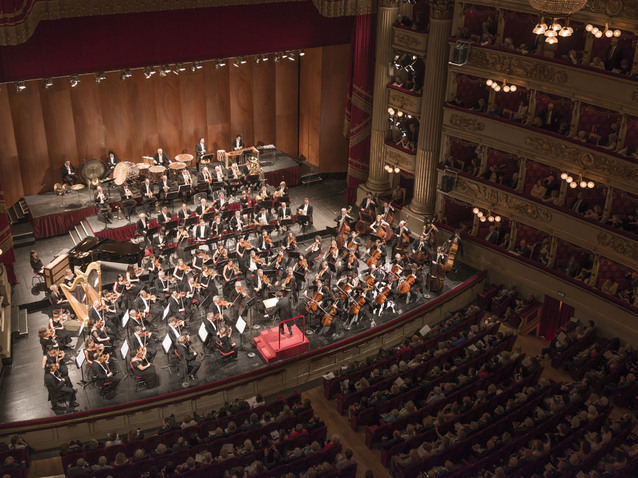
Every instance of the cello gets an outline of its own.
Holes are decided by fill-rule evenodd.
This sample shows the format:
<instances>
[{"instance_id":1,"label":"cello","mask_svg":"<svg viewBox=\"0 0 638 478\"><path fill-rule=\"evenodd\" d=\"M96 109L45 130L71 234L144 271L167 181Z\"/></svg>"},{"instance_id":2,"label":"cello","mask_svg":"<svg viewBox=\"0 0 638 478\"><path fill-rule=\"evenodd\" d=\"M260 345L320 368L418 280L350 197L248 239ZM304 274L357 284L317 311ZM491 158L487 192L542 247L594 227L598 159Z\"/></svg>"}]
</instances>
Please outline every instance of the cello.
<instances>
[{"instance_id":1,"label":"cello","mask_svg":"<svg viewBox=\"0 0 638 478\"><path fill-rule=\"evenodd\" d=\"M409 293L412 286L415 283L416 279L416 274L415 274L420 268L421 270L421 266L413 269L411 274L402 282L399 285L397 289L398 289L399 293L403 294L407 294Z\"/></svg>"},{"instance_id":2,"label":"cello","mask_svg":"<svg viewBox=\"0 0 638 478\"><path fill-rule=\"evenodd\" d=\"M337 306L337 302L334 302L330 307L328 311L326 312L322 318L321 323L324 327L328 327L331 326L332 322L337 314L338 312Z\"/></svg>"},{"instance_id":3,"label":"cello","mask_svg":"<svg viewBox=\"0 0 638 478\"><path fill-rule=\"evenodd\" d=\"M442 266L444 272L448 272L452 270L454 264L455 256L457 252L458 248L458 244L456 243L451 243L446 259L445 263Z\"/></svg>"}]
</instances>

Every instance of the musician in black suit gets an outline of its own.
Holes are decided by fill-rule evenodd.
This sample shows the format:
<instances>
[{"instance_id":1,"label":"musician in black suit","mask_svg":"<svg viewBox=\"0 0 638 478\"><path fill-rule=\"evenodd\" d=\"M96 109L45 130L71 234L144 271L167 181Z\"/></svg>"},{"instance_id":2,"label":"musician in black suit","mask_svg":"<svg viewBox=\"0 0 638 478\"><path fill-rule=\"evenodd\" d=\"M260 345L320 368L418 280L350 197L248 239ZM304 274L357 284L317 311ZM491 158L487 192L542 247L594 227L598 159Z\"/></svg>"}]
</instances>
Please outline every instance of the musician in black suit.
<instances>
[{"instance_id":1,"label":"musician in black suit","mask_svg":"<svg viewBox=\"0 0 638 478\"><path fill-rule=\"evenodd\" d=\"M70 186L77 184L78 178L75 172L75 167L71 164L70 160L66 160L64 164L61 168L62 178L64 183L68 184Z\"/></svg>"},{"instance_id":2,"label":"musician in black suit","mask_svg":"<svg viewBox=\"0 0 638 478\"><path fill-rule=\"evenodd\" d=\"M157 349L153 343L149 339L145 334L148 334L148 332L142 330L142 328L136 325L134 333L130 335L129 342L129 348L134 356L141 347L146 347L147 353L147 358L151 363L157 352Z\"/></svg>"},{"instance_id":3,"label":"musician in black suit","mask_svg":"<svg viewBox=\"0 0 638 478\"><path fill-rule=\"evenodd\" d=\"M162 207L161 211L158 216L158 223L161 227L162 229L164 228L166 223L170 221L172 217L169 213L167 207L163 206L165 207Z\"/></svg>"},{"instance_id":4,"label":"musician in black suit","mask_svg":"<svg viewBox=\"0 0 638 478\"><path fill-rule=\"evenodd\" d=\"M215 321L215 312L208 312L206 319L203 320L203 323L208 334L205 343L206 347L210 347L214 346L215 338L218 332L218 325Z\"/></svg>"},{"instance_id":5,"label":"musician in black suit","mask_svg":"<svg viewBox=\"0 0 638 478\"><path fill-rule=\"evenodd\" d=\"M241 149L245 146L242 139L241 134L237 134L231 145L231 150L236 151Z\"/></svg>"},{"instance_id":6,"label":"musician in black suit","mask_svg":"<svg viewBox=\"0 0 638 478\"><path fill-rule=\"evenodd\" d=\"M53 409L59 409L58 401L69 401L69 408L74 408L80 406L76 401L76 391L71 387L68 384L63 378L52 370L52 364L47 363L45 366L45 377L44 381L49 393L51 404Z\"/></svg>"},{"instance_id":7,"label":"musician in black suit","mask_svg":"<svg viewBox=\"0 0 638 478\"><path fill-rule=\"evenodd\" d=\"M128 183L125 182L122 186L122 190L120 194L122 203L121 208L127 220L129 220L130 216L134 214L137 206L137 202L134 198L134 194L129 187Z\"/></svg>"},{"instance_id":8,"label":"musician in black suit","mask_svg":"<svg viewBox=\"0 0 638 478\"><path fill-rule=\"evenodd\" d=\"M148 236L149 224L147 220L147 217L145 213L142 213L138 215L140 219L137 222L137 233L141 235L146 239L144 240L148 240Z\"/></svg>"},{"instance_id":9,"label":"musician in black suit","mask_svg":"<svg viewBox=\"0 0 638 478\"><path fill-rule=\"evenodd\" d=\"M161 231L154 237L152 242L155 249L156 249L156 253L161 253L163 249L167 246L169 240L168 239L165 235L163 230L159 230Z\"/></svg>"},{"instance_id":10,"label":"musician in black suit","mask_svg":"<svg viewBox=\"0 0 638 478\"><path fill-rule=\"evenodd\" d=\"M285 296L281 296L281 293L276 294L279 299L274 309L271 313L274 316L279 315L279 320L281 321L293 318L292 306L290 300L290 295ZM292 326L294 325L293 321L289 321L284 324L280 325L280 333L285 336L284 329L284 325L288 326L288 331L292 338ZM267 315L264 317L268 317L268 313Z\"/></svg>"},{"instance_id":11,"label":"musician in black suit","mask_svg":"<svg viewBox=\"0 0 638 478\"><path fill-rule=\"evenodd\" d=\"M309 204L309 199L305 198L303 203L298 208L299 217L298 215L298 221L302 226L304 228L309 225L313 225L313 206Z\"/></svg>"},{"instance_id":12,"label":"musician in black suit","mask_svg":"<svg viewBox=\"0 0 638 478\"><path fill-rule=\"evenodd\" d=\"M202 158L207 152L207 146L206 146L204 137L201 137L195 148L196 156L196 161L197 171L201 170L200 169L200 163Z\"/></svg>"},{"instance_id":13,"label":"musician in black suit","mask_svg":"<svg viewBox=\"0 0 638 478\"><path fill-rule=\"evenodd\" d=\"M157 278L155 282L155 286L157 293L158 299L162 300L166 300L170 295L169 287L170 289L170 283L166 276L164 271L160 270Z\"/></svg>"},{"instance_id":14,"label":"musician in black suit","mask_svg":"<svg viewBox=\"0 0 638 478\"><path fill-rule=\"evenodd\" d=\"M154 165L159 165L167 167L170 163L170 161L168 157L162 148L158 148L156 153L155 153L153 157L153 161Z\"/></svg>"},{"instance_id":15,"label":"musician in black suit","mask_svg":"<svg viewBox=\"0 0 638 478\"><path fill-rule=\"evenodd\" d=\"M241 232L246 225L242 219L241 214L239 210L235 211L234 215L230 220L230 226L232 230L237 232Z\"/></svg>"},{"instance_id":16,"label":"musician in black suit","mask_svg":"<svg viewBox=\"0 0 638 478\"><path fill-rule=\"evenodd\" d=\"M183 224L186 219L190 217L191 217L191 212L188 208L186 203L182 203L182 205L178 213L178 217L180 225L181 224Z\"/></svg>"},{"instance_id":17,"label":"musician in black suit","mask_svg":"<svg viewBox=\"0 0 638 478\"><path fill-rule=\"evenodd\" d=\"M166 198L171 189L173 185L171 180L166 175L162 175L161 179L159 182L159 200L166 203Z\"/></svg>"},{"instance_id":18,"label":"musician in black suit","mask_svg":"<svg viewBox=\"0 0 638 478\"><path fill-rule=\"evenodd\" d=\"M559 112L554 109L554 104L550 102L543 111L539 115L541 119L542 123L542 128L552 131L556 131L560 122L561 116Z\"/></svg>"},{"instance_id":19,"label":"musician in black suit","mask_svg":"<svg viewBox=\"0 0 638 478\"><path fill-rule=\"evenodd\" d=\"M377 204L371 192L367 192L366 196L361 202L359 207L363 210L370 209L372 210L372 217L376 216L376 210Z\"/></svg>"},{"instance_id":20,"label":"musician in black suit","mask_svg":"<svg viewBox=\"0 0 638 478\"><path fill-rule=\"evenodd\" d=\"M198 174L198 183L202 183L205 182L210 184L210 183L213 179L208 167L204 166Z\"/></svg>"},{"instance_id":21,"label":"musician in black suit","mask_svg":"<svg viewBox=\"0 0 638 478\"><path fill-rule=\"evenodd\" d=\"M108 153L107 160L107 169L105 174L104 177L108 177L113 171L118 163L120 162L118 157L117 157L113 151L109 151Z\"/></svg>"},{"instance_id":22,"label":"musician in black suit","mask_svg":"<svg viewBox=\"0 0 638 478\"><path fill-rule=\"evenodd\" d=\"M154 195L153 191L153 187L148 178L146 178L141 186L141 192L144 205L147 212L149 212L154 207L157 200Z\"/></svg>"},{"instance_id":23,"label":"musician in black suit","mask_svg":"<svg viewBox=\"0 0 638 478\"><path fill-rule=\"evenodd\" d=\"M194 227L192 236L195 240L200 241L204 241L210 238L210 228L203 219L200 219L199 224Z\"/></svg>"},{"instance_id":24,"label":"musician in black suit","mask_svg":"<svg viewBox=\"0 0 638 478\"><path fill-rule=\"evenodd\" d=\"M195 376L200 368L201 364L197 359L197 352L193 351L186 336L181 336L177 339L176 348L176 353L180 361L185 361L186 373L191 380L195 380Z\"/></svg>"}]
</instances>

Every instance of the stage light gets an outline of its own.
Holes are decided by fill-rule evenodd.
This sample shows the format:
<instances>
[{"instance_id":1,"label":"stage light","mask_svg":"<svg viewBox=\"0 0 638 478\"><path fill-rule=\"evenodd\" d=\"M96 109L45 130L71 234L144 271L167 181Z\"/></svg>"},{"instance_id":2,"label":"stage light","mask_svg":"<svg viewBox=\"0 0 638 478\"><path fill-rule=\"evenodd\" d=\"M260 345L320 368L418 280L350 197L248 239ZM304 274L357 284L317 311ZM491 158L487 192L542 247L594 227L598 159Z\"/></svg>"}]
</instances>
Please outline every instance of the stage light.
<instances>
[{"instance_id":1,"label":"stage light","mask_svg":"<svg viewBox=\"0 0 638 478\"><path fill-rule=\"evenodd\" d=\"M255 64L260 64L261 62L261 58L258 54L255 58Z\"/></svg>"},{"instance_id":2,"label":"stage light","mask_svg":"<svg viewBox=\"0 0 638 478\"><path fill-rule=\"evenodd\" d=\"M149 66L148 66L144 68L144 75L146 79L150 79L152 75L153 75L156 73L154 68Z\"/></svg>"},{"instance_id":3,"label":"stage light","mask_svg":"<svg viewBox=\"0 0 638 478\"><path fill-rule=\"evenodd\" d=\"M26 85L24 81L19 81L16 85L16 89L18 93L19 93L25 90L26 89Z\"/></svg>"},{"instance_id":4,"label":"stage light","mask_svg":"<svg viewBox=\"0 0 638 478\"><path fill-rule=\"evenodd\" d=\"M215 65L215 69L219 69L227 65L225 59L217 59Z\"/></svg>"},{"instance_id":5,"label":"stage light","mask_svg":"<svg viewBox=\"0 0 638 478\"><path fill-rule=\"evenodd\" d=\"M159 73L160 77L166 77L171 71L171 69L169 65L163 65L160 69Z\"/></svg>"},{"instance_id":6,"label":"stage light","mask_svg":"<svg viewBox=\"0 0 638 478\"><path fill-rule=\"evenodd\" d=\"M391 107L389 107L388 110L387 110L390 115L394 115L395 114L395 110Z\"/></svg>"},{"instance_id":7,"label":"stage light","mask_svg":"<svg viewBox=\"0 0 638 478\"><path fill-rule=\"evenodd\" d=\"M69 78L70 86L72 87L76 87L80 81L78 75L74 75Z\"/></svg>"},{"instance_id":8,"label":"stage light","mask_svg":"<svg viewBox=\"0 0 638 478\"><path fill-rule=\"evenodd\" d=\"M305 51L302 49L301 51L300 49L298 54L300 57L305 56Z\"/></svg>"},{"instance_id":9,"label":"stage light","mask_svg":"<svg viewBox=\"0 0 638 478\"><path fill-rule=\"evenodd\" d=\"M499 215L495 216L494 220L496 221L494 222L501 222L502 219L501 216L497 216Z\"/></svg>"},{"instance_id":10,"label":"stage light","mask_svg":"<svg viewBox=\"0 0 638 478\"><path fill-rule=\"evenodd\" d=\"M104 72L96 72L95 75L95 81L98 85L99 84L106 79Z\"/></svg>"},{"instance_id":11,"label":"stage light","mask_svg":"<svg viewBox=\"0 0 638 478\"><path fill-rule=\"evenodd\" d=\"M474 207L472 211L474 214L478 214L479 210L480 211L478 207Z\"/></svg>"},{"instance_id":12,"label":"stage light","mask_svg":"<svg viewBox=\"0 0 638 478\"><path fill-rule=\"evenodd\" d=\"M295 61L296 57L295 59L295 54L294 52L290 52L288 55L288 59L291 61Z\"/></svg>"},{"instance_id":13,"label":"stage light","mask_svg":"<svg viewBox=\"0 0 638 478\"><path fill-rule=\"evenodd\" d=\"M194 66L196 70L200 70L203 69L203 65L202 65L201 61L196 61L194 64Z\"/></svg>"},{"instance_id":14,"label":"stage light","mask_svg":"<svg viewBox=\"0 0 638 478\"><path fill-rule=\"evenodd\" d=\"M575 189L577 187L577 183L575 182L571 182L570 184L570 188Z\"/></svg>"},{"instance_id":15,"label":"stage light","mask_svg":"<svg viewBox=\"0 0 638 478\"><path fill-rule=\"evenodd\" d=\"M42 88L46 90L52 87L53 85L53 83L51 79L49 78L45 78L43 81Z\"/></svg>"},{"instance_id":16,"label":"stage light","mask_svg":"<svg viewBox=\"0 0 638 478\"><path fill-rule=\"evenodd\" d=\"M233 66L238 68L239 66L239 60L240 59L236 58L234 59L233 60Z\"/></svg>"},{"instance_id":17,"label":"stage light","mask_svg":"<svg viewBox=\"0 0 638 478\"><path fill-rule=\"evenodd\" d=\"M568 174L564 172L560 175L560 177L562 180L566 180L568 176Z\"/></svg>"},{"instance_id":18,"label":"stage light","mask_svg":"<svg viewBox=\"0 0 638 478\"><path fill-rule=\"evenodd\" d=\"M398 174L400 172L400 168L397 166L395 166L394 171L394 173Z\"/></svg>"},{"instance_id":19,"label":"stage light","mask_svg":"<svg viewBox=\"0 0 638 478\"><path fill-rule=\"evenodd\" d=\"M132 76L130 69L126 69L121 72L120 79L123 81Z\"/></svg>"},{"instance_id":20,"label":"stage light","mask_svg":"<svg viewBox=\"0 0 638 478\"><path fill-rule=\"evenodd\" d=\"M269 60L269 56L265 54L262 54L262 62L265 62Z\"/></svg>"},{"instance_id":21,"label":"stage light","mask_svg":"<svg viewBox=\"0 0 638 478\"><path fill-rule=\"evenodd\" d=\"M587 181L587 186L589 189L593 189L595 187L595 183L593 181L589 181L588 183Z\"/></svg>"}]
</instances>

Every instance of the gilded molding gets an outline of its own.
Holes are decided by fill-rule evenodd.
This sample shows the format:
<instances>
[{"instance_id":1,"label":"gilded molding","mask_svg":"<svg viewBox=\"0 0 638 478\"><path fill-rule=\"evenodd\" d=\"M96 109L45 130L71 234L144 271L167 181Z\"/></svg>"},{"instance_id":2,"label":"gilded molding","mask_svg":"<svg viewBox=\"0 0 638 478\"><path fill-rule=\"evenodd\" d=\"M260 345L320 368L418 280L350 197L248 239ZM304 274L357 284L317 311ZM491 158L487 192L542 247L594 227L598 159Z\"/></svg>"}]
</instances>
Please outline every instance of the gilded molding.
<instances>
[{"instance_id":1,"label":"gilded molding","mask_svg":"<svg viewBox=\"0 0 638 478\"><path fill-rule=\"evenodd\" d=\"M636 242L610 233L605 231L601 231L596 236L598 244L604 247L609 248L621 255L632 258L634 260L638 260L638 249L636 246Z\"/></svg>"},{"instance_id":2,"label":"gilded molding","mask_svg":"<svg viewBox=\"0 0 638 478\"><path fill-rule=\"evenodd\" d=\"M377 0L313 0L313 3L321 15L331 18L336 17L362 15L372 14L376 13L377 5ZM275 2L278 0L273 0L271 1ZM301 0L293 0L297 2Z\"/></svg>"},{"instance_id":3,"label":"gilded molding","mask_svg":"<svg viewBox=\"0 0 638 478\"><path fill-rule=\"evenodd\" d=\"M593 172L599 172L623 180L638 180L638 165L626 160L619 159L599 154L593 151L586 151L574 145L544 138L534 137L525 137L525 145L530 147L548 156L554 157L562 161L578 165L581 169Z\"/></svg>"},{"instance_id":4,"label":"gilded molding","mask_svg":"<svg viewBox=\"0 0 638 478\"><path fill-rule=\"evenodd\" d=\"M421 108L421 96L417 97L400 92L393 89L389 89L389 100L388 98L389 105L397 108L414 116L419 116Z\"/></svg>"},{"instance_id":5,"label":"gilded molding","mask_svg":"<svg viewBox=\"0 0 638 478\"><path fill-rule=\"evenodd\" d=\"M562 84L567 82L569 78L567 73L563 70L532 59L528 59L517 55L509 55L499 52L473 48L470 51L468 62L468 66L486 69L508 75L512 75L533 80L558 84Z\"/></svg>"},{"instance_id":6,"label":"gilded molding","mask_svg":"<svg viewBox=\"0 0 638 478\"><path fill-rule=\"evenodd\" d=\"M386 145L385 150L385 156L386 162L397 166L403 170L414 174L416 167L416 155L412 155L404 153L392 147Z\"/></svg>"},{"instance_id":7,"label":"gilded molding","mask_svg":"<svg viewBox=\"0 0 638 478\"><path fill-rule=\"evenodd\" d=\"M427 52L428 35L424 33L415 32L404 28L393 27L393 47L398 49L408 51L419 55L423 55Z\"/></svg>"},{"instance_id":8,"label":"gilded molding","mask_svg":"<svg viewBox=\"0 0 638 478\"><path fill-rule=\"evenodd\" d=\"M453 113L449 119L449 123L454 126L468 130L478 132L485 130L485 123L475 118L468 116Z\"/></svg>"},{"instance_id":9,"label":"gilded molding","mask_svg":"<svg viewBox=\"0 0 638 478\"><path fill-rule=\"evenodd\" d=\"M0 46L18 45L25 42L30 38L41 21L94 16L147 12L230 6L251 5L268 3L295 2L304 0L141 0L129 1L77 0L48 0L35 2L28 12L22 10L10 15L0 15ZM314 0L315 4L336 3L319 0ZM363 0L363 4L371 4L374 0ZM355 12L349 14L360 14Z\"/></svg>"},{"instance_id":10,"label":"gilded molding","mask_svg":"<svg viewBox=\"0 0 638 478\"><path fill-rule=\"evenodd\" d=\"M593 13L600 14L611 17L614 16L620 16L635 20L638 19L638 0L589 0L583 9L583 11L589 11Z\"/></svg>"},{"instance_id":11,"label":"gilded molding","mask_svg":"<svg viewBox=\"0 0 638 478\"><path fill-rule=\"evenodd\" d=\"M448 20L452 18L454 9L454 0L430 0L430 17L433 19L444 20Z\"/></svg>"},{"instance_id":12,"label":"gilded molding","mask_svg":"<svg viewBox=\"0 0 638 478\"><path fill-rule=\"evenodd\" d=\"M552 214L550 209L526 200L516 195L505 192L487 185L471 181L459 176L457 179L454 191L483 201L491 205L497 205L503 213L510 211L538 222L547 223L551 222L552 218Z\"/></svg>"}]
</instances>

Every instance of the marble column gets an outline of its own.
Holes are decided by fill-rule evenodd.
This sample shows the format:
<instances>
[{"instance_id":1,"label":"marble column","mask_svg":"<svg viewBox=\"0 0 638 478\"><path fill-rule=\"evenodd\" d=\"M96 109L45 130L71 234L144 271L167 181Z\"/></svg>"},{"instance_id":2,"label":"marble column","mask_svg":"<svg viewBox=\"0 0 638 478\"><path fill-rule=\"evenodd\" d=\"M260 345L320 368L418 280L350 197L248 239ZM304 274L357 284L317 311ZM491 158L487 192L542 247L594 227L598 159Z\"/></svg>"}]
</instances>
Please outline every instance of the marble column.
<instances>
[{"instance_id":1,"label":"marble column","mask_svg":"<svg viewBox=\"0 0 638 478\"><path fill-rule=\"evenodd\" d=\"M436 198L437 166L439 155L443 110L442 105L445 99L445 91L447 79L447 66L449 58L449 45L448 40L451 33L452 19L454 0L440 0L430 2L430 22L425 70L425 79L420 117L420 126L416 159L416 167L413 199L408 208L414 213L420 215L433 216Z\"/></svg>"},{"instance_id":2,"label":"marble column","mask_svg":"<svg viewBox=\"0 0 638 478\"><path fill-rule=\"evenodd\" d=\"M389 64L393 58L392 37L393 33L392 26L399 12L398 3L391 0L381 0L378 5L377 18L375 55L376 53L373 106L371 126L369 174L364 188L376 194L387 192L389 188L388 177L384 169L384 144L386 136L388 112L387 114L386 84L390 81Z\"/></svg>"}]
</instances>

